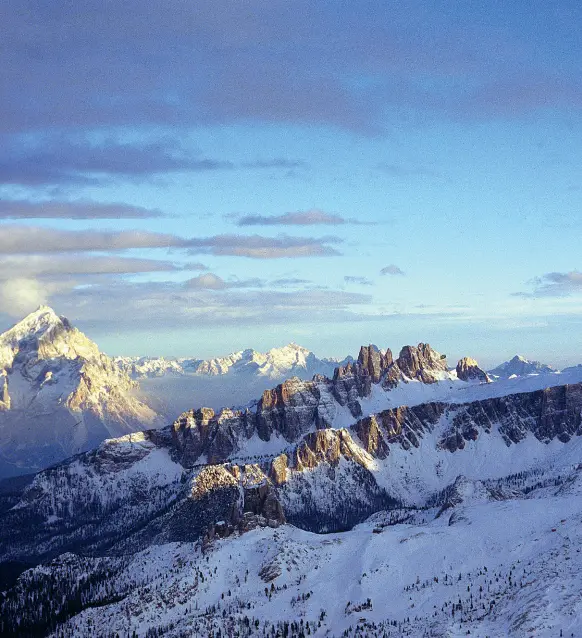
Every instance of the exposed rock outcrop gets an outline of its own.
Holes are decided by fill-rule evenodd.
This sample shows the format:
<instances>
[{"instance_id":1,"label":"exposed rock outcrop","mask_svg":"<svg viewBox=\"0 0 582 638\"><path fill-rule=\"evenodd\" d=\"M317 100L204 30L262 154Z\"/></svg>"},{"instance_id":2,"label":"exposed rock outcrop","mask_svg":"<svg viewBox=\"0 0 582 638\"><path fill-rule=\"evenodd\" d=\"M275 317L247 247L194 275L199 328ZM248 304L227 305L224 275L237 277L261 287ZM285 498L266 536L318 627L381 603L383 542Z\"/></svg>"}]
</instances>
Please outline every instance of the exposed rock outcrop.
<instances>
[{"instance_id":1,"label":"exposed rock outcrop","mask_svg":"<svg viewBox=\"0 0 582 638\"><path fill-rule=\"evenodd\" d=\"M374 345L370 344L369 346L362 346L359 353L358 362L363 370L367 370L373 384L378 383L386 370L393 362L393 357L390 348L384 354Z\"/></svg>"},{"instance_id":2,"label":"exposed rock outcrop","mask_svg":"<svg viewBox=\"0 0 582 638\"><path fill-rule=\"evenodd\" d=\"M418 380L428 384L433 383L443 378L443 373L447 372L446 363L446 356L440 354L431 348L428 343L419 343L417 347L411 346L407 346L403 347L396 362L398 369L408 378Z\"/></svg>"},{"instance_id":3,"label":"exposed rock outcrop","mask_svg":"<svg viewBox=\"0 0 582 638\"><path fill-rule=\"evenodd\" d=\"M265 391L257 407L257 432L264 441L268 441L273 433L279 433L288 441L294 441L310 429L313 423L320 427L325 427L326 424L319 414L318 409L320 397L320 392L316 383L302 381L296 377L279 385L275 389Z\"/></svg>"},{"instance_id":4,"label":"exposed rock outcrop","mask_svg":"<svg viewBox=\"0 0 582 638\"><path fill-rule=\"evenodd\" d=\"M556 438L563 442L568 442L573 436L582 434L582 384L551 387L543 390L477 401L454 408L453 427L442 439L441 446L452 452L465 448L466 442L477 439L482 431L490 434L496 427L507 445L518 443L531 433L541 442L548 442Z\"/></svg>"},{"instance_id":5,"label":"exposed rock outcrop","mask_svg":"<svg viewBox=\"0 0 582 638\"><path fill-rule=\"evenodd\" d=\"M460 380L467 381L477 381L487 383L491 381L486 373L479 367L477 362L475 359L468 357L464 357L457 363L456 370L457 376Z\"/></svg>"}]
</instances>

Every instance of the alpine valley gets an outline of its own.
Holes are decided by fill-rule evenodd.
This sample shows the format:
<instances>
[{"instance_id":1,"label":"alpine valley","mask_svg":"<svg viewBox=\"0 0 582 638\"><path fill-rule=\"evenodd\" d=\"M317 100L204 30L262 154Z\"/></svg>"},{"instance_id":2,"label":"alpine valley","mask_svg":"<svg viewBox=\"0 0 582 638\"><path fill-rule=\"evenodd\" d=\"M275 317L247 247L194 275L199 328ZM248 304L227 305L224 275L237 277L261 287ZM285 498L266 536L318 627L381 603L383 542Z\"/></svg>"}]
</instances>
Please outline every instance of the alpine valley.
<instances>
[{"instance_id":1,"label":"alpine valley","mask_svg":"<svg viewBox=\"0 0 582 638\"><path fill-rule=\"evenodd\" d=\"M582 636L582 366L560 371L517 357L488 374L470 356L449 367L446 358L426 343L403 347L397 356L387 349L363 345L356 359L322 360L294 344L263 355L246 350L219 361L109 358L81 333L47 307L40 309L0 337L4 381L0 436L2 458L22 468L25 453L38 468L54 462L44 451L70 457L32 475L11 478L0 483L0 630L2 636L190 637L421 636L537 637ZM197 378L206 376L268 380L272 385L241 408L194 405L172 420L137 382L153 378Z\"/></svg>"}]
</instances>

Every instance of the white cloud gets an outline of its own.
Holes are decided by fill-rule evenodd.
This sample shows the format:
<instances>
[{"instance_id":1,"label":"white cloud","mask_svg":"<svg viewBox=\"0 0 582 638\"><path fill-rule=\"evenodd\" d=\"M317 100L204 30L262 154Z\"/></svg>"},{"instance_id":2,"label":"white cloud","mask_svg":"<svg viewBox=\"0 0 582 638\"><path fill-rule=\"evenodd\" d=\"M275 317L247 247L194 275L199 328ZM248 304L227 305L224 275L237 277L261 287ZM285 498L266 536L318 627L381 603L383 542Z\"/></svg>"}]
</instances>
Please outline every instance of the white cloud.
<instances>
[{"instance_id":1,"label":"white cloud","mask_svg":"<svg viewBox=\"0 0 582 638\"><path fill-rule=\"evenodd\" d=\"M49 291L36 280L28 278L13 278L0 283L0 311L14 317L19 317L32 311L39 306L46 303Z\"/></svg>"}]
</instances>

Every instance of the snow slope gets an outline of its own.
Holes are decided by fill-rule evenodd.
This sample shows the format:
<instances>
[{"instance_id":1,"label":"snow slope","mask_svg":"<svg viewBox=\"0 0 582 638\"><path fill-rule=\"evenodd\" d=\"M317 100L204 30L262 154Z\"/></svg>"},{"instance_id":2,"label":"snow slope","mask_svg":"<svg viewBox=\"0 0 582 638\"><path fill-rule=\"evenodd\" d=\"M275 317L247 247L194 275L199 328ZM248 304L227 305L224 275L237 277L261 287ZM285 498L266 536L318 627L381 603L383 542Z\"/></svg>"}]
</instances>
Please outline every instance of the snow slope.
<instances>
[{"instance_id":1,"label":"snow slope","mask_svg":"<svg viewBox=\"0 0 582 638\"><path fill-rule=\"evenodd\" d=\"M175 543L154 546L126 558L84 559L68 554L25 575L22 587L44 573L48 579L77 581L103 572L105 565L110 571L106 585L85 594L100 603L74 616L53 636L108 635L145 635L157 628L163 636L220 635L260 636L287 623L288 635L343 636L529 636L553 638L559 635L582 637L582 555L579 548L582 540L582 493L566 495L542 494L509 501L475 502L463 508L463 515L451 524L446 516L423 523L380 526L371 520L346 533L316 535L287 525L276 529L264 528L219 540L203 552L199 544ZM117 600L108 603L114 592Z\"/></svg>"}]
</instances>

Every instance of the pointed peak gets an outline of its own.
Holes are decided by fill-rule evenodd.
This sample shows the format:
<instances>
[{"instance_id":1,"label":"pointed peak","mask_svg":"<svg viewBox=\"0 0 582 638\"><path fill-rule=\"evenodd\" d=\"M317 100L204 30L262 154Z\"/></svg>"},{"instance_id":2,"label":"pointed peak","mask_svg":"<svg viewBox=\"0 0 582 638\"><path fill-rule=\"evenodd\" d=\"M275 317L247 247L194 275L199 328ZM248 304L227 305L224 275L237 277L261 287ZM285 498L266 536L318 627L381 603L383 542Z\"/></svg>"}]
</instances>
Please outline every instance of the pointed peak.
<instances>
[{"instance_id":1,"label":"pointed peak","mask_svg":"<svg viewBox=\"0 0 582 638\"><path fill-rule=\"evenodd\" d=\"M43 338L56 332L64 331L72 334L75 330L68 320L64 317L58 316L52 308L48 306L42 305L29 314L0 336L1 343L6 344L18 342L29 337Z\"/></svg>"},{"instance_id":2,"label":"pointed peak","mask_svg":"<svg viewBox=\"0 0 582 638\"><path fill-rule=\"evenodd\" d=\"M70 326L68 320L63 317L59 317L50 306L41 305L34 311L30 313L12 327L8 332L16 332L20 333L25 332L34 332L45 331L51 327L63 324Z\"/></svg>"}]
</instances>

